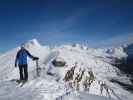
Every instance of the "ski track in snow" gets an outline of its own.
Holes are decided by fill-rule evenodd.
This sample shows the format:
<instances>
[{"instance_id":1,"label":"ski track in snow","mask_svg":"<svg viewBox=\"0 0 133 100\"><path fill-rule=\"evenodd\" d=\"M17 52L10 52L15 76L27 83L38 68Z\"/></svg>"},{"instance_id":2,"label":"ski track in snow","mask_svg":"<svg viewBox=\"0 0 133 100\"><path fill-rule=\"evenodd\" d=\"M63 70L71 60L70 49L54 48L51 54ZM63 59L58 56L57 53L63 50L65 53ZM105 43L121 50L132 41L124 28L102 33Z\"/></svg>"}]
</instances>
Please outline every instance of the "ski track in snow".
<instances>
[{"instance_id":1,"label":"ski track in snow","mask_svg":"<svg viewBox=\"0 0 133 100\"><path fill-rule=\"evenodd\" d=\"M109 82L109 79L113 78L114 79L118 79L122 81L130 83L129 79L124 75L118 77L117 73L118 69L114 66L111 65L112 61L113 60L109 58L115 57L122 58L120 57L125 57L126 55L127 54L123 53L122 48L118 49L111 50L109 55L105 49L93 49L91 48L87 49L87 47L80 47L80 44L75 47L69 46L71 45L66 45L58 47L51 49L47 46L41 46L35 39L31 41L30 41L25 45L29 48L27 48L33 55L38 56L39 56L39 66L42 70L40 74L41 74L41 77L36 77L36 67L35 62L34 62L29 59L29 65L29 81L22 86L24 87L20 87L20 83L19 85L14 81L10 81L16 78L17 80L19 76L18 72L18 68L14 69L14 61L18 48L16 48L0 56L0 100L108 100L108 98L100 96L99 92L98 88L99 86L96 82L92 84L89 94L83 91L78 92L76 91L68 93L70 92L67 89L66 85L62 80L67 70L71 68L75 62L78 62L79 66L82 66L82 69L88 68L87 67L92 69L97 77L98 80L102 80L106 82L106 83L111 86L109 87L114 89L118 96L122 98L121 100L132 100L132 94L125 90L120 86L114 83L114 84ZM49 66L51 66L51 61L57 57L57 56L62 57L67 63L68 67L64 68L54 68L55 76L50 76L46 74L46 72ZM80 68L77 68L76 71L77 73ZM58 79L62 79L58 82L56 80ZM95 96L95 95L99 95L99 96Z\"/></svg>"}]
</instances>

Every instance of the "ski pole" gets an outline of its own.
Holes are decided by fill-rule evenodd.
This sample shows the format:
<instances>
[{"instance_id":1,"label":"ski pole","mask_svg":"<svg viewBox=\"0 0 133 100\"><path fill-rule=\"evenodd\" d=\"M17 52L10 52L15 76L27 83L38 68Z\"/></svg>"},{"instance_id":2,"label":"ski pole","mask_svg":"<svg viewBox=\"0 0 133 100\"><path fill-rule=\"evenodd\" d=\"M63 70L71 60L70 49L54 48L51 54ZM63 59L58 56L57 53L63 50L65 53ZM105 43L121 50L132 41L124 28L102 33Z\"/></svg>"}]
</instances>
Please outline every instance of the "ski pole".
<instances>
[{"instance_id":1,"label":"ski pole","mask_svg":"<svg viewBox=\"0 0 133 100\"><path fill-rule=\"evenodd\" d=\"M39 64L37 59L36 61L36 67L37 77L41 76L39 74Z\"/></svg>"}]
</instances>

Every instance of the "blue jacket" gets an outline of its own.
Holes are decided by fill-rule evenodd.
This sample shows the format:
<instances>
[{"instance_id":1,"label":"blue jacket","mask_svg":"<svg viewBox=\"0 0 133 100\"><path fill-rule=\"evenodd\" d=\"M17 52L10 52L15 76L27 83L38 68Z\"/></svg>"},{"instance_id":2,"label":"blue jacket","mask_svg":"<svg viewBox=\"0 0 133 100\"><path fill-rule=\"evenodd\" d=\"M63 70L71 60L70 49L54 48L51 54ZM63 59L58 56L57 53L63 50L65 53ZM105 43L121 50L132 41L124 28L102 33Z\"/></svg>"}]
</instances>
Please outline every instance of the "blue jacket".
<instances>
[{"instance_id":1,"label":"blue jacket","mask_svg":"<svg viewBox=\"0 0 133 100\"><path fill-rule=\"evenodd\" d=\"M18 52L16 56L15 64L22 65L27 64L27 56L28 56L33 59L35 58L24 48L21 48Z\"/></svg>"}]
</instances>

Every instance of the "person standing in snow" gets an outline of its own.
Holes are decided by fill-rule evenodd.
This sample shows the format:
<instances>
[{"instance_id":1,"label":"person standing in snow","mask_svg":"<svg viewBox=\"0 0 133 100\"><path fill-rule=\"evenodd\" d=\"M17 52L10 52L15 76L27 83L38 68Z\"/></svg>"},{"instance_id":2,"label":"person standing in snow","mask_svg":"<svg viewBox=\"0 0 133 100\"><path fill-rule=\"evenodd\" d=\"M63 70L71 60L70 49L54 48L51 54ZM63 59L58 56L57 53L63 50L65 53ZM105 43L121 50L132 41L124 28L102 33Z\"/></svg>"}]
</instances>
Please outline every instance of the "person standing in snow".
<instances>
[{"instance_id":1,"label":"person standing in snow","mask_svg":"<svg viewBox=\"0 0 133 100\"><path fill-rule=\"evenodd\" d=\"M16 68L18 64L19 68L20 79L19 82L24 81L26 82L28 79L28 70L27 57L29 57L34 60L38 60L40 58L32 56L29 52L29 51L25 49L25 45L23 44L22 43L21 48L17 53L15 61L15 66Z\"/></svg>"}]
</instances>

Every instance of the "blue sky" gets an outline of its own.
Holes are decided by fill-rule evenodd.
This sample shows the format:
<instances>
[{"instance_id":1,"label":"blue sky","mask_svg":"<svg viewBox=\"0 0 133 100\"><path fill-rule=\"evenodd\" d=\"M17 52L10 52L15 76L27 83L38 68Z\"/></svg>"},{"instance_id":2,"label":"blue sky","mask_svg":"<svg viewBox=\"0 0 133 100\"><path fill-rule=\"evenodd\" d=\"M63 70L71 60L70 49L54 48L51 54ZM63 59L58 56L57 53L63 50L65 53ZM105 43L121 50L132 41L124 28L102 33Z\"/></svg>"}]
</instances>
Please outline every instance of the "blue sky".
<instances>
[{"instance_id":1,"label":"blue sky","mask_svg":"<svg viewBox=\"0 0 133 100\"><path fill-rule=\"evenodd\" d=\"M131 0L0 0L0 52L2 52L8 50L17 46L23 42L29 40L33 38L37 38L42 44L50 45L67 43L76 42L81 42L88 41L88 45L92 47L112 45L115 45L115 43L120 44L124 43L133 42L132 38L133 36L133 1Z\"/></svg>"}]
</instances>

